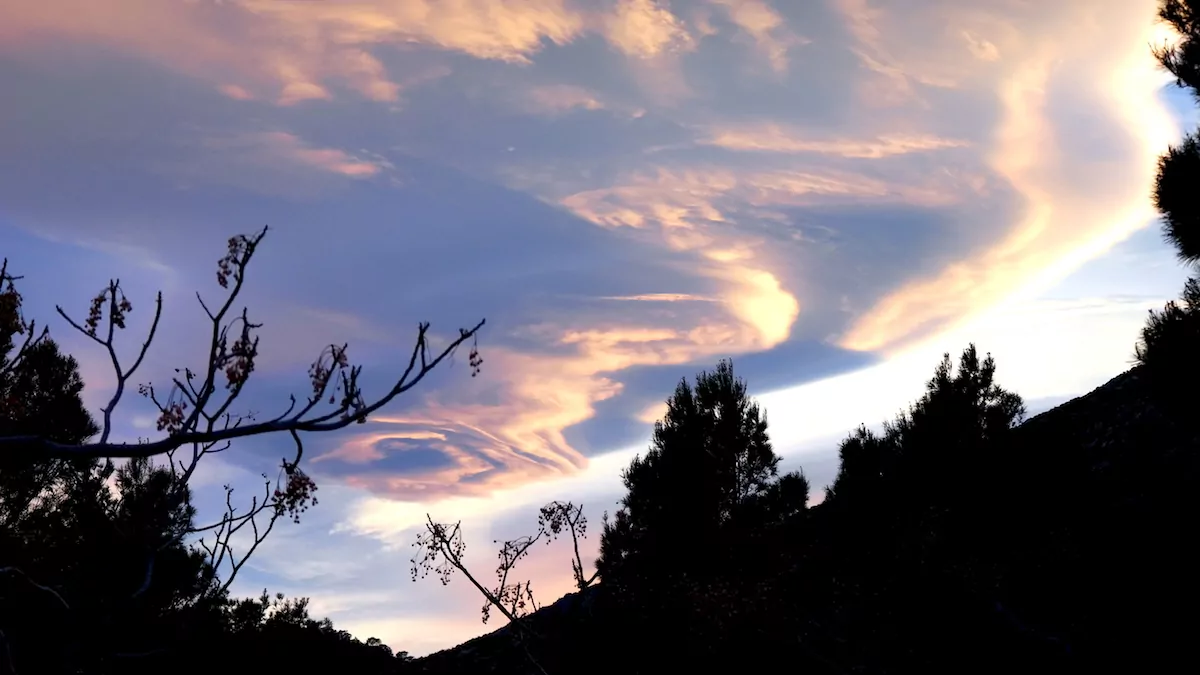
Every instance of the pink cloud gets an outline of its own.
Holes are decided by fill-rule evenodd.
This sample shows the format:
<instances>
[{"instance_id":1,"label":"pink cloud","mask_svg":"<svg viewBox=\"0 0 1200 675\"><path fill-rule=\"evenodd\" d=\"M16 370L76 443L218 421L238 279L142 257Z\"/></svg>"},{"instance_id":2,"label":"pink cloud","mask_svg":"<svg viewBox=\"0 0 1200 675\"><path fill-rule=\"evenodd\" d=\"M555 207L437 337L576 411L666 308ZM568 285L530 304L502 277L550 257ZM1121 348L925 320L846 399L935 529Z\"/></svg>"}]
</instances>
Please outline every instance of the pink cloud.
<instances>
[{"instance_id":1,"label":"pink cloud","mask_svg":"<svg viewBox=\"0 0 1200 675\"><path fill-rule=\"evenodd\" d=\"M650 59L671 52L692 50L696 43L683 21L670 12L668 1L663 0L617 0L614 11L603 19L603 30L610 43L623 54L642 59Z\"/></svg>"},{"instance_id":2,"label":"pink cloud","mask_svg":"<svg viewBox=\"0 0 1200 675\"><path fill-rule=\"evenodd\" d=\"M775 10L762 0L711 0L712 3L723 8L728 15L729 19L751 38L759 51L763 53L771 67L777 72L785 72L788 67L788 52L792 47L808 44L809 40L794 33L787 28L783 19Z\"/></svg>"},{"instance_id":3,"label":"pink cloud","mask_svg":"<svg viewBox=\"0 0 1200 675\"><path fill-rule=\"evenodd\" d=\"M293 134L280 131L270 131L241 134L231 137L213 139L209 141L210 146L228 151L254 162L286 167L290 165L339 175L351 178L364 178L375 176L388 167L387 163L380 159L363 159L340 149L314 147Z\"/></svg>"},{"instance_id":4,"label":"pink cloud","mask_svg":"<svg viewBox=\"0 0 1200 675\"><path fill-rule=\"evenodd\" d=\"M849 158L875 159L920 152L966 147L968 143L960 139L944 138L929 134L911 134L895 133L883 134L873 138L858 139L830 137L826 136L818 138L797 129L777 124L761 124L714 128L700 143L732 150L786 153L808 153L834 155Z\"/></svg>"}]
</instances>

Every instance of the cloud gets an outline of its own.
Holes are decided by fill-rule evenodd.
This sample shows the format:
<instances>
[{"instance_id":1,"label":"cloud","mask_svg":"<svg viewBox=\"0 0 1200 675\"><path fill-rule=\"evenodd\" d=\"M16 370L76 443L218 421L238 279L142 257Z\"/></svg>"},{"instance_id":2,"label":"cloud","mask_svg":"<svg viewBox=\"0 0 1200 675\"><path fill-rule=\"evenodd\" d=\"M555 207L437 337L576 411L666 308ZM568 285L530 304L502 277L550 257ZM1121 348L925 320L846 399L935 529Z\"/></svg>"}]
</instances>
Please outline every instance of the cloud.
<instances>
[{"instance_id":1,"label":"cloud","mask_svg":"<svg viewBox=\"0 0 1200 675\"><path fill-rule=\"evenodd\" d=\"M786 128L776 123L742 128L716 129L700 143L738 151L758 151L788 153L811 153L837 155L848 158L876 159L917 152L966 147L968 143L962 140L917 134L885 134L873 139L866 140L806 137L799 130Z\"/></svg>"},{"instance_id":2,"label":"cloud","mask_svg":"<svg viewBox=\"0 0 1200 675\"><path fill-rule=\"evenodd\" d=\"M670 11L669 3L659 0L617 0L614 10L603 19L604 32L610 43L625 55L642 59L651 59L664 54L692 49L697 45L683 22Z\"/></svg>"},{"instance_id":3,"label":"cloud","mask_svg":"<svg viewBox=\"0 0 1200 675\"><path fill-rule=\"evenodd\" d=\"M788 68L788 52L791 47L807 44L811 41L795 34L786 28L783 18L763 0L711 0L713 4L722 7L731 21L735 24L751 38L776 72L785 72Z\"/></svg>"},{"instance_id":4,"label":"cloud","mask_svg":"<svg viewBox=\"0 0 1200 675\"><path fill-rule=\"evenodd\" d=\"M691 294L675 293L649 293L629 296L613 296L600 298L605 300L644 302L711 302L715 300L714 298L699 296Z\"/></svg>"},{"instance_id":5,"label":"cloud","mask_svg":"<svg viewBox=\"0 0 1200 675\"><path fill-rule=\"evenodd\" d=\"M853 39L853 49L862 67L875 76L859 82L859 99L872 106L897 106L915 103L927 106L926 92L941 89L956 89L970 83L976 63L995 60L991 55L1026 48L1029 37L1045 35L1046 30L1032 26L1052 20L1054 16L1072 15L1079 3L1061 3L1056 7L1023 7L998 3L955 3L938 0L914 7L888 0L835 0L835 6L843 17L847 31Z\"/></svg>"},{"instance_id":6,"label":"cloud","mask_svg":"<svg viewBox=\"0 0 1200 675\"><path fill-rule=\"evenodd\" d=\"M1000 56L999 50L995 44L985 39L980 38L965 29L962 33L963 38L967 43L972 55L981 60L990 62L999 60Z\"/></svg>"},{"instance_id":7,"label":"cloud","mask_svg":"<svg viewBox=\"0 0 1200 675\"><path fill-rule=\"evenodd\" d=\"M268 195L282 195L311 199L347 183L373 180L390 173L394 167L387 159L366 151L355 153L339 148L316 145L291 132L272 130L228 133L193 132L187 140L198 152L184 158L155 161L157 170L184 185L223 184Z\"/></svg>"},{"instance_id":8,"label":"cloud","mask_svg":"<svg viewBox=\"0 0 1200 675\"><path fill-rule=\"evenodd\" d=\"M484 59L524 63L546 43L566 44L584 29L583 15L569 9L562 0L467 0L449 3L426 0L379 0L350 3L319 3L290 0L233 0L226 2L161 3L156 0L116 0L101 7L88 0L68 0L42 5L6 0L3 5L6 22L0 29L0 47L58 36L94 41L154 59L189 74L214 80L228 93L246 94L274 87L272 98L285 105L330 98L332 82L347 86L372 101L396 101L401 85L372 51L382 45L423 45Z\"/></svg>"},{"instance_id":9,"label":"cloud","mask_svg":"<svg viewBox=\"0 0 1200 675\"><path fill-rule=\"evenodd\" d=\"M227 151L244 152L266 162L288 162L314 169L353 178L362 178L374 176L387 167L386 161L376 159L370 160L362 159L340 149L313 147L291 133L275 131L251 133L228 139L214 139L210 145Z\"/></svg>"},{"instance_id":10,"label":"cloud","mask_svg":"<svg viewBox=\"0 0 1200 675\"><path fill-rule=\"evenodd\" d=\"M1067 64L1078 72L1118 73L1115 77L1083 79L1096 85L1078 94L1076 106L1093 110L1102 100L1112 112L1104 132L1120 135L1130 147L1129 155L1119 162L1105 162L1103 171L1093 161L1086 181L1079 179L1080 164L1061 145L1064 128L1077 119L1072 110L1054 111L1047 96L1054 70L1064 68L1062 53L1050 46L1060 38L1050 31L1039 49L1031 49L996 86L1005 113L989 158L993 170L1011 183L1025 201L1024 216L1000 239L977 255L951 264L935 275L909 283L882 298L839 341L846 348L874 351L893 350L993 304L1029 282L1044 285L1143 226L1154 216L1144 187L1151 182L1158 153L1177 135L1173 122L1153 99L1165 80L1144 46L1155 35L1150 13L1131 12L1124 22L1115 21L1103 30L1077 32ZM1109 49L1106 44L1128 45L1124 50Z\"/></svg>"},{"instance_id":11,"label":"cloud","mask_svg":"<svg viewBox=\"0 0 1200 675\"><path fill-rule=\"evenodd\" d=\"M222 85L217 89L230 98L244 101L253 99L255 97L251 93L241 86L235 85Z\"/></svg>"},{"instance_id":12,"label":"cloud","mask_svg":"<svg viewBox=\"0 0 1200 675\"><path fill-rule=\"evenodd\" d=\"M570 85L546 85L533 88L528 95L528 103L531 110L539 113L558 114L579 108L587 110L600 110L606 107L598 98L596 94L582 87Z\"/></svg>"},{"instance_id":13,"label":"cloud","mask_svg":"<svg viewBox=\"0 0 1200 675\"><path fill-rule=\"evenodd\" d=\"M414 501L436 500L450 496L487 496L499 490L573 474L587 466L588 460L566 439L565 430L593 418L597 405L622 393L620 373L636 367L675 365L773 346L786 339L799 307L768 273L736 266L725 271L733 286L722 299L723 311L694 314L685 328L661 328L652 324L586 328L546 326L542 329L559 353L525 353L503 348L489 348L486 361L503 376L491 386L456 392L451 400L430 392L418 411L401 416L381 417L367 424L380 430L356 435L343 443L331 454L346 462L381 458L384 452L405 452L396 442L413 438L410 430L435 430L438 436L425 438L420 447L434 450L442 458L437 467L426 470L387 471L385 463L347 479L352 483L395 499Z\"/></svg>"}]
</instances>

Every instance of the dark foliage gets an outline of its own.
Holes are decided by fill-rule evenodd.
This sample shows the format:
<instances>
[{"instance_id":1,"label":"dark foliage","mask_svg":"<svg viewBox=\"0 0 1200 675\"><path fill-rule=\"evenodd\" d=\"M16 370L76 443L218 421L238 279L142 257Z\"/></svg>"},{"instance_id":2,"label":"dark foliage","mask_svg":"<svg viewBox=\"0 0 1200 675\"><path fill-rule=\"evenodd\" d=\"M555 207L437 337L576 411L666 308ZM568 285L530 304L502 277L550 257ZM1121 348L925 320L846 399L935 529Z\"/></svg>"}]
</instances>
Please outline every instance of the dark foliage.
<instances>
[{"instance_id":1,"label":"dark foliage","mask_svg":"<svg viewBox=\"0 0 1200 675\"><path fill-rule=\"evenodd\" d=\"M1200 182L1200 137L1192 132L1178 145L1170 148L1159 160L1159 168L1154 193L1155 202L1164 219L1164 235L1175 247L1181 259L1189 263L1200 261L1200 200L1196 198L1197 186ZM1155 54L1162 66L1175 76L1178 86L1188 89L1200 103L1200 3L1196 0L1162 0L1158 16L1180 35L1178 42L1156 48Z\"/></svg>"},{"instance_id":2,"label":"dark foliage","mask_svg":"<svg viewBox=\"0 0 1200 675\"><path fill-rule=\"evenodd\" d=\"M1193 278L1187 281L1179 300L1168 303L1162 311L1151 312L1136 350L1137 361L1145 367L1146 376L1154 380L1156 390L1164 392L1157 402L1161 405L1175 408L1174 413L1183 413L1189 404L1188 398L1166 393L1180 391L1193 386L1200 374L1200 358L1197 351L1197 338L1200 334L1200 284ZM1200 138L1195 131L1160 157L1154 193L1155 203L1162 216L1164 237L1174 245L1180 259L1191 266L1200 261ZM1200 104L1200 0L1162 0L1158 17L1176 31L1178 40L1155 49L1155 55L1166 70L1176 77L1176 84L1190 91Z\"/></svg>"},{"instance_id":3,"label":"dark foliage","mask_svg":"<svg viewBox=\"0 0 1200 675\"><path fill-rule=\"evenodd\" d=\"M307 599L285 600L281 596L232 601L204 551L191 546L195 514L189 488L176 472L141 456L120 465L86 456L57 458L16 443L0 450L0 674L77 675L210 672L212 668L266 663L301 673L348 669L360 673L397 673L413 660L404 652L396 654L373 637L365 643L308 616ZM21 299L5 266L0 269L0 438L32 437L70 446L84 445L100 431L81 401L83 386L75 359L61 353L57 344L20 317Z\"/></svg>"},{"instance_id":4,"label":"dark foliage","mask_svg":"<svg viewBox=\"0 0 1200 675\"><path fill-rule=\"evenodd\" d=\"M996 365L970 347L955 365L948 357L936 368L923 397L877 432L860 427L841 444L842 466L823 503L806 510L785 497L783 509L767 507L768 498L714 529L701 562L656 547L638 550L638 539L608 540L624 554L597 586L525 618L545 638L531 649L548 673L644 673L686 671L772 672L782 667L806 673L1013 672L1025 671L1097 672L1120 668L1157 672L1189 658L1196 621L1182 610L1200 599L1190 535L1200 515L1197 434L1189 419L1157 404L1162 394L1141 366L1085 396L1022 423L1022 400L995 382ZM504 630L416 662L421 672L537 673ZM801 479L781 478L768 483L784 493L791 479L797 496L808 489ZM629 485L653 506L649 483ZM648 458L672 452L656 444Z\"/></svg>"}]
</instances>

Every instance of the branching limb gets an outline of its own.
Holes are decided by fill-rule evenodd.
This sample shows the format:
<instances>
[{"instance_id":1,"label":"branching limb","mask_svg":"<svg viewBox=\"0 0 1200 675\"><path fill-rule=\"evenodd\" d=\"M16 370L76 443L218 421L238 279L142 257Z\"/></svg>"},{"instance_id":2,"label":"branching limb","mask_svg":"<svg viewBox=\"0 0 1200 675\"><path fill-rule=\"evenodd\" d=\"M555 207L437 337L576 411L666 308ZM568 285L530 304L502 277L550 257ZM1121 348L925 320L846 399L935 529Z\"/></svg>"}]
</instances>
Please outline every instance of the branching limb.
<instances>
[{"instance_id":1,"label":"branching limb","mask_svg":"<svg viewBox=\"0 0 1200 675\"><path fill-rule=\"evenodd\" d=\"M16 289L15 282L23 277L11 275L8 271L8 260L4 259L0 264L0 344L22 334L25 338L17 345L6 360L0 360L0 376L16 370L32 348L48 337L48 328L44 327L39 334L35 321L26 321L21 312L22 297Z\"/></svg>"},{"instance_id":2,"label":"branching limb","mask_svg":"<svg viewBox=\"0 0 1200 675\"><path fill-rule=\"evenodd\" d=\"M494 607L504 615L516 631L515 637L524 649L529 660L542 675L549 675L527 648L526 637L541 638L523 619L524 614L518 614L516 606L509 608L512 598L505 595L507 569L501 573L500 587L495 591L487 589L468 570L464 561L465 544L461 531L461 522L450 525L437 523L427 514L426 531L420 535L413 545L420 550L412 559L411 573L413 581L426 576L431 571L436 572L444 586L448 583L454 570L460 571L485 598L484 619L485 624L490 608ZM507 541L501 552L502 560L513 551L522 550L516 557L521 557L538 537L527 537L528 543L511 547ZM530 592L528 583L524 585L524 592Z\"/></svg>"},{"instance_id":3,"label":"branching limb","mask_svg":"<svg viewBox=\"0 0 1200 675\"><path fill-rule=\"evenodd\" d=\"M108 286L92 300L88 317L82 326L70 317L61 306L56 306L56 311L72 327L104 348L109 358L115 374L116 382L115 390L107 405L102 409L102 427L98 443L103 444L107 442L112 430L112 414L123 396L128 379L133 376L142 363L152 343L160 321L163 303L161 291L157 294L155 314L146 338L143 342L137 357L129 369L124 369L116 352L114 341L115 331L126 327L126 317L134 308L125 296L118 280L110 280ZM101 338L97 336L99 325L106 318L105 336ZM107 304L107 312L103 311Z\"/></svg>"},{"instance_id":4,"label":"branching limb","mask_svg":"<svg viewBox=\"0 0 1200 675\"><path fill-rule=\"evenodd\" d=\"M583 513L583 506L565 502L555 501L541 508L539 515L539 531L549 535L549 541L557 539L564 531L570 535L573 549L572 570L577 589L583 591L594 583L598 576L598 569L590 577L586 577L579 545L580 539L586 538L587 520Z\"/></svg>"},{"instance_id":5,"label":"branching limb","mask_svg":"<svg viewBox=\"0 0 1200 675\"><path fill-rule=\"evenodd\" d=\"M462 537L461 524L448 525L434 522L428 514L425 530L413 545L419 549L412 559L412 577L414 581L435 571L445 586L455 570L461 572L484 597L485 603L481 611L484 623L488 621L492 607L498 610L513 626L530 660L541 672L545 673L528 649L525 639L541 637L524 618L540 608L535 598L529 581L510 583L510 577L518 562L527 555L536 542L544 540L548 543L567 533L571 535L573 554L572 569L577 589L581 591L593 584L598 575L585 576L578 540L586 537L586 520L581 505L555 501L540 509L537 533L504 542L498 552L499 564L496 569L498 584L494 590L484 587L467 568L464 560L465 544Z\"/></svg>"},{"instance_id":6,"label":"branching limb","mask_svg":"<svg viewBox=\"0 0 1200 675\"><path fill-rule=\"evenodd\" d=\"M13 436L0 438L0 450L15 445L51 458L140 458L166 455L186 446L214 448L222 443L244 437L281 432L325 432L364 422L367 417L415 386L464 343L471 342L469 363L474 376L482 363L475 343L485 320L468 329L460 329L457 336L439 350L432 349L428 323L421 323L405 370L387 391L369 403L360 385L361 367L350 365L346 345L331 345L323 349L309 371L313 391L302 406L294 398L282 415L258 422L217 426L213 423L226 417L253 371L258 353L257 324L251 321L245 309L234 315L232 310L243 288L246 270L267 231L266 227L256 234L231 237L227 253L218 263L217 281L229 292L219 308L199 300L211 323L207 362L201 372L183 368L182 377L173 378L167 398L160 398L153 385L142 385L139 391L159 408L158 427L167 437L140 443L111 443L111 417L124 392L124 386L141 364L156 334L163 301L159 293L154 321L133 365L123 370L114 347L115 330L125 328L125 317L133 309L116 279L93 299L87 319L80 324L59 307L59 312L70 325L106 349L117 375L117 390L104 411L104 427L98 442L73 445L60 443L38 436ZM2 295L10 305L19 303L19 295ZM323 403L333 409L317 410Z\"/></svg>"},{"instance_id":7,"label":"branching limb","mask_svg":"<svg viewBox=\"0 0 1200 675\"><path fill-rule=\"evenodd\" d=\"M19 568L10 566L0 567L0 575L12 576L18 578L28 585L52 597L65 609L70 610L70 606L61 595L56 590L35 581Z\"/></svg>"}]
</instances>

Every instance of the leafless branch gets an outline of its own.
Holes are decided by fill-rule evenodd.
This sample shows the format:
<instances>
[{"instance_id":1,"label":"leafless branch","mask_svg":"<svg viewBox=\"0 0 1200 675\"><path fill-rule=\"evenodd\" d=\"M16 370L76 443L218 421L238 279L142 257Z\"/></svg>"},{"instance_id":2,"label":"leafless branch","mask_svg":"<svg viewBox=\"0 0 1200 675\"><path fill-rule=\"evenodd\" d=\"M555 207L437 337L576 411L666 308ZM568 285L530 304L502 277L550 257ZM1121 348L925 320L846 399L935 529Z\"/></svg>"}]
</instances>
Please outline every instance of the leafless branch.
<instances>
[{"instance_id":1,"label":"leafless branch","mask_svg":"<svg viewBox=\"0 0 1200 675\"><path fill-rule=\"evenodd\" d=\"M594 583L598 576L598 569L590 577L586 577L579 546L580 539L586 538L587 520L583 513L583 506L565 502L556 501L541 508L539 515L539 532L545 532L549 537L547 543L556 539L565 532L570 535L573 549L572 570L577 590L583 591Z\"/></svg>"},{"instance_id":2,"label":"leafless branch","mask_svg":"<svg viewBox=\"0 0 1200 675\"><path fill-rule=\"evenodd\" d=\"M420 323L406 369L386 392L369 403L359 383L362 367L349 364L346 345L331 345L323 349L309 371L312 393L299 407L295 396L283 414L260 422L216 425L217 421L225 419L254 368L258 352L257 324L251 321L246 310L230 314L244 285L246 269L266 233L267 227L256 234L231 237L227 254L218 263L218 283L229 291L222 304L215 310L200 297L200 304L212 323L206 365L199 373L183 368L182 377L173 378L167 398L161 398L152 384L142 385L139 390L159 409L158 428L168 434L159 440L136 443L111 443L111 417L124 392L125 385L141 364L156 334L162 307L161 292L158 296L154 321L134 363L127 369L122 368L114 346L115 330L125 328L125 317L133 308L116 279L93 299L87 319L80 324L59 307L59 312L70 325L105 349L116 372L117 389L104 411L104 427L97 443L63 444L38 436L0 436L0 450L15 445L49 458L139 458L173 454L182 447L193 446L193 458L214 452L222 443L244 437L275 433L325 432L364 422L367 417L416 385L464 343L471 341L470 365L474 376L481 363L475 342L485 320L460 332L439 351L432 351L428 323ZM324 403L332 409L316 410ZM19 295L11 303L19 307ZM218 381L222 375L225 380L223 388ZM104 323L103 337L97 334Z\"/></svg>"},{"instance_id":3,"label":"leafless branch","mask_svg":"<svg viewBox=\"0 0 1200 675\"><path fill-rule=\"evenodd\" d=\"M0 264L0 340L22 334L24 338L5 362L0 362L0 375L16 370L30 350L48 336L48 329L44 327L38 334L35 321L25 321L20 311L22 299L15 286L15 282L23 277L11 275L8 271L8 261L6 257Z\"/></svg>"},{"instance_id":4,"label":"leafless branch","mask_svg":"<svg viewBox=\"0 0 1200 675\"><path fill-rule=\"evenodd\" d=\"M7 575L19 578L28 585L38 590L51 596L65 609L70 610L70 606L61 595L57 591L50 587L37 582L31 578L22 569L12 566L0 567L0 575Z\"/></svg>"},{"instance_id":5,"label":"leafless branch","mask_svg":"<svg viewBox=\"0 0 1200 675\"><path fill-rule=\"evenodd\" d=\"M175 507L187 498L187 486L203 457L226 451L237 438L282 432L289 434L295 443L295 455L283 459L274 487L264 474L264 493L253 497L247 507L235 508L232 488L226 486L226 508L218 522L192 528L147 553L146 570L134 597L144 594L152 584L157 553L185 537L197 534L214 568L227 567L224 589L285 513L295 520L315 499L316 484L299 468L304 450L301 433L337 430L366 420L368 416L418 384L432 370L470 340L470 366L474 377L481 363L475 342L484 322L458 332L458 336L434 354L428 323L421 323L405 369L391 387L371 403L366 400L360 384L361 366L350 365L347 345L330 345L321 351L308 372L313 391L301 403L294 394L282 414L260 421L252 414L233 414L232 409L254 369L259 350L258 327L245 308L234 310L246 279L246 270L268 230L264 228L256 234L230 237L225 255L218 261L217 282L227 291L219 305L207 302L197 293L197 299L209 321L207 358L202 369L178 368L163 394L152 384L139 385L139 392L158 409L157 427L166 437L129 443L112 443L113 415L156 337L163 310L163 294L157 293L153 319L132 363L126 366L118 355L116 333L125 328L132 308L119 279L113 279L92 299L85 319L77 320L61 307L55 307L67 324L102 348L108 356L116 379L115 391L102 410L103 426L95 442L64 445L39 436L0 436L0 453L10 448L49 459L165 457L175 485ZM34 324L23 321L20 298L6 262L0 265L0 338L25 334L23 345L1 368L19 368L20 358L37 340ZM233 541L248 543L235 555Z\"/></svg>"},{"instance_id":6,"label":"leafless branch","mask_svg":"<svg viewBox=\"0 0 1200 675\"><path fill-rule=\"evenodd\" d=\"M499 562L496 571L498 584L493 590L483 586L467 568L464 559L465 548L460 523L449 525L434 522L428 514L425 530L413 545L419 549L412 559L411 575L414 581L435 571L445 586L455 570L460 571L484 597L485 601L481 611L484 623L488 621L491 609L495 608L512 624L530 660L542 673L546 672L528 650L525 639L541 637L524 618L540 608L535 598L529 581L510 583L510 576L519 561L527 555L536 542L543 540L548 544L563 534L570 533L573 549L572 569L577 588L582 592L595 581L597 573L586 578L579 548L579 539L586 537L586 521L581 505L556 501L540 508L537 533L503 542L498 554Z\"/></svg>"},{"instance_id":7,"label":"leafless branch","mask_svg":"<svg viewBox=\"0 0 1200 675\"><path fill-rule=\"evenodd\" d=\"M132 311L132 305L125 296L118 280L110 280L108 287L93 299L88 318L83 327L70 317L61 306L56 306L57 313L80 333L96 342L106 350L116 377L116 388L108 403L102 410L102 428L98 443L103 444L107 442L112 430L112 414L123 396L127 382L141 365L157 331L163 306L161 291L156 296L156 309L150 329L133 364L127 369L123 369L116 351L114 342L115 330L125 328L126 315ZM98 324L106 313L107 323L105 338L97 337ZM104 304L108 304L108 312L103 312Z\"/></svg>"}]
</instances>

